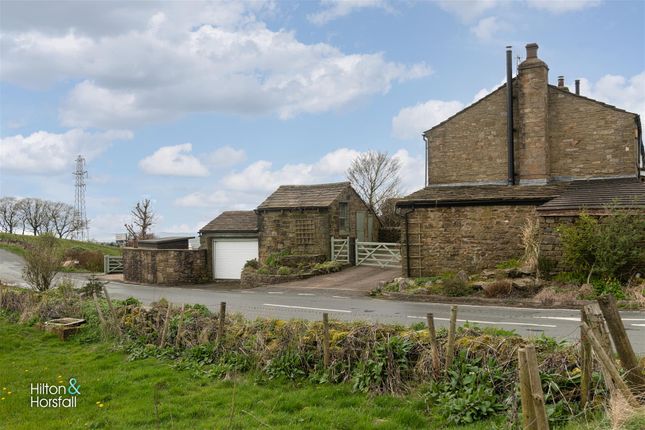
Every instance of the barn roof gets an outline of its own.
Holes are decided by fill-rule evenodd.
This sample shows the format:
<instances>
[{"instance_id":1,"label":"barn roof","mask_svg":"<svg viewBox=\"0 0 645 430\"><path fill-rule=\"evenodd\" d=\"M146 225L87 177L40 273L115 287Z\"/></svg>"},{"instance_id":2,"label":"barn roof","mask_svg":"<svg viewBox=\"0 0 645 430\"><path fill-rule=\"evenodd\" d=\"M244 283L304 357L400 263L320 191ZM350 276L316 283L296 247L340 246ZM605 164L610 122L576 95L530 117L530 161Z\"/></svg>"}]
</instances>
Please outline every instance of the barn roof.
<instances>
[{"instance_id":1,"label":"barn roof","mask_svg":"<svg viewBox=\"0 0 645 430\"><path fill-rule=\"evenodd\" d=\"M257 219L257 214L253 211L225 211L205 225L199 232L258 232Z\"/></svg>"},{"instance_id":2,"label":"barn roof","mask_svg":"<svg viewBox=\"0 0 645 430\"><path fill-rule=\"evenodd\" d=\"M261 210L285 209L306 208L325 208L330 206L338 197L343 192L352 185L348 182L333 183L310 185L282 185L261 204L256 209Z\"/></svg>"},{"instance_id":3,"label":"barn roof","mask_svg":"<svg viewBox=\"0 0 645 430\"><path fill-rule=\"evenodd\" d=\"M636 178L622 178L620 179L607 179L581 180L570 183L560 196L553 199L538 208L539 212L587 209L603 209L607 207L626 208L645 208L645 183Z\"/></svg>"}]
</instances>

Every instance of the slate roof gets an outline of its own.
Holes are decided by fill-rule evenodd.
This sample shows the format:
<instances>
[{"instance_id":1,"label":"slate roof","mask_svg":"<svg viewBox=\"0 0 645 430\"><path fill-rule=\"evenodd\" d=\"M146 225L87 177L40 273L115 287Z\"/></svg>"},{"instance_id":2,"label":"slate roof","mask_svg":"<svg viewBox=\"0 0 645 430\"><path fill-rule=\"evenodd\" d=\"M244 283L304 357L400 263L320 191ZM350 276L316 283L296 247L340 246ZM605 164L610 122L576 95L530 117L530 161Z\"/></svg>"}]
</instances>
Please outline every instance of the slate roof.
<instances>
[{"instance_id":1,"label":"slate roof","mask_svg":"<svg viewBox=\"0 0 645 430\"><path fill-rule=\"evenodd\" d=\"M325 208L330 206L339 195L352 185L348 182L335 183L310 185L282 185L263 202L256 209L261 210L291 209L300 208Z\"/></svg>"},{"instance_id":2,"label":"slate roof","mask_svg":"<svg viewBox=\"0 0 645 430\"><path fill-rule=\"evenodd\" d=\"M564 184L551 184L547 185L518 185L514 186L502 185L479 185L457 186L430 186L417 191L397 201L397 206L405 207L414 205L433 206L445 206L472 205L496 203L496 204L525 202L529 202L537 204L543 203L558 196L564 188Z\"/></svg>"},{"instance_id":3,"label":"slate roof","mask_svg":"<svg viewBox=\"0 0 645 430\"><path fill-rule=\"evenodd\" d=\"M624 179L602 179L578 181L571 182L560 196L546 203L537 209L541 212L550 211L560 211L586 209L603 209L609 206L621 208L645 208L645 183L636 178L626 178Z\"/></svg>"},{"instance_id":4,"label":"slate roof","mask_svg":"<svg viewBox=\"0 0 645 430\"><path fill-rule=\"evenodd\" d=\"M199 232L258 232L257 219L257 214L253 211L225 211L211 221L202 228Z\"/></svg>"}]
</instances>

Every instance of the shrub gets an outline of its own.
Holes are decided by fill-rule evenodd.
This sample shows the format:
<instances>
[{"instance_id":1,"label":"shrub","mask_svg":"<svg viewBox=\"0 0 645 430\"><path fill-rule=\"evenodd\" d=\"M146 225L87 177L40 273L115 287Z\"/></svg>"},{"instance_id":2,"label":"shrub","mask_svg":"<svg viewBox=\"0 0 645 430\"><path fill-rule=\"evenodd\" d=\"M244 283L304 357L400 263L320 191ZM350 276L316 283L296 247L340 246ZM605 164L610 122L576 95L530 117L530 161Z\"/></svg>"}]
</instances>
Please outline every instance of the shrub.
<instances>
[{"instance_id":1,"label":"shrub","mask_svg":"<svg viewBox=\"0 0 645 430\"><path fill-rule=\"evenodd\" d=\"M99 272L103 270L104 258L103 254L101 252L88 250L78 247L74 247L66 250L64 253L64 260L73 260L78 261L78 266L81 268L91 272Z\"/></svg>"},{"instance_id":2,"label":"shrub","mask_svg":"<svg viewBox=\"0 0 645 430\"><path fill-rule=\"evenodd\" d=\"M277 274L281 276L286 276L291 274L292 272L290 268L285 266L278 267Z\"/></svg>"},{"instance_id":3,"label":"shrub","mask_svg":"<svg viewBox=\"0 0 645 430\"><path fill-rule=\"evenodd\" d=\"M98 279L95 275L91 275L88 280L85 284L79 291L82 297L87 298L92 298L95 293L97 297L103 297L103 287L108 283Z\"/></svg>"},{"instance_id":4,"label":"shrub","mask_svg":"<svg viewBox=\"0 0 645 430\"><path fill-rule=\"evenodd\" d=\"M463 350L457 357L452 367L448 372L448 380L437 382L433 381L426 395L426 400L430 406L435 406L439 415L451 423L458 424L467 424L487 418L503 408L496 394L494 381L502 376L495 374L496 362L491 358L488 363L483 363L481 357L468 357Z\"/></svg>"},{"instance_id":5,"label":"shrub","mask_svg":"<svg viewBox=\"0 0 645 430\"><path fill-rule=\"evenodd\" d=\"M275 268L281 265L281 257L287 256L291 254L289 250L284 250L282 251L277 253L273 253L268 256L266 260L266 265Z\"/></svg>"},{"instance_id":6,"label":"shrub","mask_svg":"<svg viewBox=\"0 0 645 430\"><path fill-rule=\"evenodd\" d=\"M543 305L551 305L555 303L557 296L556 291L552 288L548 287L544 288L533 297L537 300Z\"/></svg>"},{"instance_id":7,"label":"shrub","mask_svg":"<svg viewBox=\"0 0 645 430\"><path fill-rule=\"evenodd\" d=\"M337 272L341 270L343 266L343 263L336 261L326 261L326 262L315 264L311 270L315 273L319 274L323 274Z\"/></svg>"},{"instance_id":8,"label":"shrub","mask_svg":"<svg viewBox=\"0 0 645 430\"><path fill-rule=\"evenodd\" d=\"M483 291L484 296L491 298L498 297L507 297L511 294L512 290L512 282L507 280L499 280L485 286Z\"/></svg>"},{"instance_id":9,"label":"shrub","mask_svg":"<svg viewBox=\"0 0 645 430\"><path fill-rule=\"evenodd\" d=\"M624 299L625 295L621 284L618 280L611 278L607 279L593 280L592 283L594 292L597 297L610 294L615 296L618 299Z\"/></svg>"},{"instance_id":10,"label":"shrub","mask_svg":"<svg viewBox=\"0 0 645 430\"><path fill-rule=\"evenodd\" d=\"M588 274L597 273L601 279L614 278L624 282L635 270L643 269L645 259L645 249L642 245L645 241L645 217L639 213L609 208L609 215L598 217L593 217L587 214L582 213L572 226L561 226L559 230L563 248L564 260L574 272Z\"/></svg>"},{"instance_id":11,"label":"shrub","mask_svg":"<svg viewBox=\"0 0 645 430\"><path fill-rule=\"evenodd\" d=\"M443 291L446 296L455 297L465 296L472 293L472 288L466 281L461 278L457 277L452 277L444 280L443 283Z\"/></svg>"},{"instance_id":12,"label":"shrub","mask_svg":"<svg viewBox=\"0 0 645 430\"><path fill-rule=\"evenodd\" d=\"M264 369L270 379L283 378L293 380L301 378L305 376L305 372L302 369L302 358L297 352L287 351L274 358L269 361Z\"/></svg>"},{"instance_id":13,"label":"shrub","mask_svg":"<svg viewBox=\"0 0 645 430\"><path fill-rule=\"evenodd\" d=\"M57 244L56 238L50 234L43 234L37 238L33 247L26 252L25 257L25 265L23 269L23 277L36 291L47 291L51 286L52 280L61 267L62 261L61 253Z\"/></svg>"},{"instance_id":14,"label":"shrub","mask_svg":"<svg viewBox=\"0 0 645 430\"><path fill-rule=\"evenodd\" d=\"M250 259L252 260L247 260L244 265L244 269L249 268L257 270L259 267L259 263L257 259Z\"/></svg>"}]
</instances>

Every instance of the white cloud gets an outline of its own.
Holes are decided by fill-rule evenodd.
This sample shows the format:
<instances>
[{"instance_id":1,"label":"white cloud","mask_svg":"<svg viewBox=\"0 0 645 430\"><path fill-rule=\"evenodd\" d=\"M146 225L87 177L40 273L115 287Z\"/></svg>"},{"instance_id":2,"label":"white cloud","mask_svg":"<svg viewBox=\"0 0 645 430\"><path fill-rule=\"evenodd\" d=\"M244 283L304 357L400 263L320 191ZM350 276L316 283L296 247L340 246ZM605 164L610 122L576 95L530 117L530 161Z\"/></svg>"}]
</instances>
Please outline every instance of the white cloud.
<instances>
[{"instance_id":1,"label":"white cloud","mask_svg":"<svg viewBox=\"0 0 645 430\"><path fill-rule=\"evenodd\" d=\"M479 20L477 24L471 27L470 30L480 41L485 42L490 42L494 40L499 32L504 30L508 28L506 24L495 16L491 16Z\"/></svg>"},{"instance_id":2,"label":"white cloud","mask_svg":"<svg viewBox=\"0 0 645 430\"><path fill-rule=\"evenodd\" d=\"M189 153L192 151L192 144L186 143L178 145L161 147L151 155L139 161L139 167L146 173L152 175L183 176L207 176L209 173L207 168L194 156Z\"/></svg>"},{"instance_id":3,"label":"white cloud","mask_svg":"<svg viewBox=\"0 0 645 430\"><path fill-rule=\"evenodd\" d=\"M246 152L242 149L236 149L229 146L225 146L216 149L207 156L209 163L215 167L226 167L241 163L246 160Z\"/></svg>"},{"instance_id":4,"label":"white cloud","mask_svg":"<svg viewBox=\"0 0 645 430\"><path fill-rule=\"evenodd\" d=\"M440 8L458 17L465 22L471 22L486 12L496 7L500 2L497 0L461 0L457 1L453 0L442 0L438 2Z\"/></svg>"},{"instance_id":5,"label":"white cloud","mask_svg":"<svg viewBox=\"0 0 645 430\"><path fill-rule=\"evenodd\" d=\"M321 0L321 4L326 8L313 14L308 15L308 20L315 24L321 25L338 18L349 15L356 10L368 8L375 8L390 9L384 0Z\"/></svg>"},{"instance_id":6,"label":"white cloud","mask_svg":"<svg viewBox=\"0 0 645 430\"><path fill-rule=\"evenodd\" d=\"M401 139L421 139L421 133L431 128L456 113L463 109L465 105L459 101L430 100L423 103L419 103L414 106L402 108L396 116L392 120L392 133L394 137Z\"/></svg>"},{"instance_id":7,"label":"white cloud","mask_svg":"<svg viewBox=\"0 0 645 430\"><path fill-rule=\"evenodd\" d=\"M203 207L216 208L221 211L226 210L244 210L253 209L280 185L293 184L310 184L346 181L345 173L352 161L361 153L353 149L341 148L326 154L314 163L287 164L276 169L271 162L261 160L251 164L241 171L232 173L222 179L215 190L208 190L193 192L176 200L174 204L184 207ZM416 157L411 155L405 150L400 150L391 155L401 163L401 175L404 192L407 193L423 186L424 176L424 166L423 155Z\"/></svg>"},{"instance_id":8,"label":"white cloud","mask_svg":"<svg viewBox=\"0 0 645 430\"><path fill-rule=\"evenodd\" d=\"M41 21L22 30L18 25L0 34L0 76L6 81L23 85L40 87L61 81L74 80L79 82L68 95L60 109L61 123L70 127L129 128L143 124L176 118L190 112L216 112L248 115L267 114L288 118L299 114L324 112L345 106L363 97L386 93L394 83L429 75L430 69L424 64L405 65L387 61L382 53L347 54L327 43L301 43L294 33L284 30L272 31L255 18L256 2L208 5L198 4L196 8L180 8L170 1L149 10L137 10L141 17L127 29L112 25L100 37L81 24L85 31L57 28L54 32Z\"/></svg>"},{"instance_id":9,"label":"white cloud","mask_svg":"<svg viewBox=\"0 0 645 430\"><path fill-rule=\"evenodd\" d=\"M628 78L618 75L606 75L600 78L597 82L593 83L586 79L581 79L581 95L587 97L608 103L617 107L641 115L641 122L645 116L645 71Z\"/></svg>"},{"instance_id":10,"label":"white cloud","mask_svg":"<svg viewBox=\"0 0 645 430\"><path fill-rule=\"evenodd\" d=\"M92 133L81 129L73 129L63 133L51 133L44 131L35 132L28 136L19 135L11 136L0 139L0 166L5 170L20 174L51 174L71 171L76 158L80 153L89 161L93 159L106 149L114 141L132 139L133 135L130 131L122 130L110 130L103 132Z\"/></svg>"},{"instance_id":11,"label":"white cloud","mask_svg":"<svg viewBox=\"0 0 645 430\"><path fill-rule=\"evenodd\" d=\"M590 7L598 6L601 2L601 0L526 0L529 6L538 9L545 10L549 12L559 14L574 11L578 11Z\"/></svg>"}]
</instances>

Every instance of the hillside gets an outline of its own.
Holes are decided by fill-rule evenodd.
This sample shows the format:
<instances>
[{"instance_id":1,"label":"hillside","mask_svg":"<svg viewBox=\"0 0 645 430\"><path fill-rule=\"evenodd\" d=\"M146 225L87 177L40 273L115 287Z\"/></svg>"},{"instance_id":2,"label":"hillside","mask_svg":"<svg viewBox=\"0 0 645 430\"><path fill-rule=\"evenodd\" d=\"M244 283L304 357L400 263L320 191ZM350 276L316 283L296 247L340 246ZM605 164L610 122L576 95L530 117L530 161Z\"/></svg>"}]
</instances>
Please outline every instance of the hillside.
<instances>
[{"instance_id":1,"label":"hillside","mask_svg":"<svg viewBox=\"0 0 645 430\"><path fill-rule=\"evenodd\" d=\"M103 266L103 255L121 255L121 249L117 247L89 242L78 241L67 239L56 239L61 250L66 260L72 260L80 262L76 267L66 267L64 271L101 271ZM37 237L29 235L25 235L4 233L0 233L0 248L24 257L27 251L36 242Z\"/></svg>"}]
</instances>

